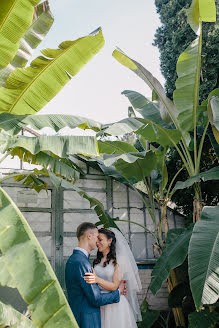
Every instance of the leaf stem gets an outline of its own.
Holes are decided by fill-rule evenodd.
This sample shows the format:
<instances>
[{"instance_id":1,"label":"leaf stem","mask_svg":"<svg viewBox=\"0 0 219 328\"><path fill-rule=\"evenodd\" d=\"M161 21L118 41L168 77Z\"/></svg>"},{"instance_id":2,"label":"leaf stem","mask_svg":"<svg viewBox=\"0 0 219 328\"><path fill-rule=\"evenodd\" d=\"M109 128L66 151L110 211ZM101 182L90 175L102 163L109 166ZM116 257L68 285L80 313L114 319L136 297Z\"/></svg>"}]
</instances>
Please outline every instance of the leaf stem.
<instances>
[{"instance_id":1,"label":"leaf stem","mask_svg":"<svg viewBox=\"0 0 219 328\"><path fill-rule=\"evenodd\" d=\"M194 154L195 170L195 174L198 174L198 168L197 149L197 107L199 100L199 95L200 75L201 60L202 40L202 22L200 22L200 32L199 41L198 52L197 65L197 69L195 83L194 97L193 108L193 112L194 132Z\"/></svg>"},{"instance_id":2,"label":"leaf stem","mask_svg":"<svg viewBox=\"0 0 219 328\"><path fill-rule=\"evenodd\" d=\"M196 174L200 173L199 172L200 167L200 163L202 152L203 147L205 138L209 124L209 120L205 127L200 143L198 152L197 165L197 170Z\"/></svg>"}]
</instances>

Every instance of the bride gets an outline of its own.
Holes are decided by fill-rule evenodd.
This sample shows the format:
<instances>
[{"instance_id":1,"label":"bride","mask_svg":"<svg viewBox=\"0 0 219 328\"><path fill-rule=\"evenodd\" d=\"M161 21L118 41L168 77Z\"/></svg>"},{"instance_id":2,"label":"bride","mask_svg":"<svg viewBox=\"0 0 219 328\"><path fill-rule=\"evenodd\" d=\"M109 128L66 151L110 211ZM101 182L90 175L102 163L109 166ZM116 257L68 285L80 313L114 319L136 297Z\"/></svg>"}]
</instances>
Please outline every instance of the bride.
<instances>
[{"instance_id":1,"label":"bride","mask_svg":"<svg viewBox=\"0 0 219 328\"><path fill-rule=\"evenodd\" d=\"M101 328L137 328L136 321L141 321L141 314L136 293L140 291L141 287L141 284L136 263L126 240L118 230L114 228L106 229L102 227L99 231L97 245L98 249L97 256L93 264L93 273L86 273L84 277L85 281L90 284L98 284L103 294L118 289L121 280L126 280L127 286L127 296L121 295L119 303L110 304L101 307Z\"/></svg>"}]
</instances>

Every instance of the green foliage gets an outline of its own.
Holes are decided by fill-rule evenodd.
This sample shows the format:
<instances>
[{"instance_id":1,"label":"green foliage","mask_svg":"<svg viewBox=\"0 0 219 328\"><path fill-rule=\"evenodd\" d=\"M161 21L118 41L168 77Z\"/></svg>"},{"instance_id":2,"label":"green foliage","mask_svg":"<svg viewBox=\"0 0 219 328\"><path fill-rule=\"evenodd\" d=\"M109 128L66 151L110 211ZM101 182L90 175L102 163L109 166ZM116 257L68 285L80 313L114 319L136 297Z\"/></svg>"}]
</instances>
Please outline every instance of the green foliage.
<instances>
[{"instance_id":1,"label":"green foliage","mask_svg":"<svg viewBox=\"0 0 219 328\"><path fill-rule=\"evenodd\" d=\"M0 301L0 327L4 327L23 328L34 328L36 327L31 320L30 320L24 315L20 313L14 309L9 305L5 304Z\"/></svg>"},{"instance_id":2,"label":"green foliage","mask_svg":"<svg viewBox=\"0 0 219 328\"><path fill-rule=\"evenodd\" d=\"M25 32L29 27L31 25L34 11L34 6L38 4L41 0L4 0L1 1L0 22L0 68L3 68L8 65L15 55L19 47L19 41Z\"/></svg>"},{"instance_id":3,"label":"green foliage","mask_svg":"<svg viewBox=\"0 0 219 328\"><path fill-rule=\"evenodd\" d=\"M191 4L192 0L155 0L155 4L162 24L157 30L155 36L154 45L157 46L160 52L160 63L161 71L164 76L166 82L165 89L168 97L172 98L173 92L175 89L175 82L177 77L176 70L176 63L179 56L184 50L195 38L195 34L191 29L187 21L187 10ZM219 39L218 28L218 24L208 23L203 23L203 37L202 60L202 68L200 86L200 100L206 99L210 91L219 86L219 66L218 45ZM219 6L218 1L216 1L217 9L217 16L219 12Z\"/></svg>"},{"instance_id":4,"label":"green foliage","mask_svg":"<svg viewBox=\"0 0 219 328\"><path fill-rule=\"evenodd\" d=\"M10 137L7 135L2 133L0 136L0 150L3 154L10 149L23 148L30 152L31 154L35 155L43 151L50 151L51 153L63 158L67 157L68 155L79 154L83 154L93 156L98 156L99 154L98 145L95 137L89 136L49 136L27 137L22 136Z\"/></svg>"},{"instance_id":5,"label":"green foliage","mask_svg":"<svg viewBox=\"0 0 219 328\"><path fill-rule=\"evenodd\" d=\"M37 327L41 327L45 325L48 327L58 327L62 326L69 327L78 327L71 310L66 300L60 285L40 245L22 214L7 194L0 188L1 215L0 226L0 250L2 254L1 261L1 268L5 263L5 270L0 270L0 281L6 285L8 281L8 276L11 276L12 282L9 279L9 286L13 283L27 304L33 322Z\"/></svg>"},{"instance_id":6,"label":"green foliage","mask_svg":"<svg viewBox=\"0 0 219 328\"><path fill-rule=\"evenodd\" d=\"M33 51L40 43L46 35L50 29L54 21L54 19L50 11L49 5L48 1L43 1L45 2L41 3L34 8L34 14L32 23L30 27L26 31L19 43L19 49L12 61L4 69L0 70L0 86L4 86L7 78L12 71L17 67L24 67L30 58Z\"/></svg>"},{"instance_id":7,"label":"green foliage","mask_svg":"<svg viewBox=\"0 0 219 328\"><path fill-rule=\"evenodd\" d=\"M173 190L174 191L178 190L179 189L185 189L191 186L195 183L202 181L215 180L219 180L219 166L215 167L213 167L213 168L209 170L199 174L198 175L188 179L185 181L178 181L175 186Z\"/></svg>"},{"instance_id":8,"label":"green foliage","mask_svg":"<svg viewBox=\"0 0 219 328\"><path fill-rule=\"evenodd\" d=\"M160 314L160 311L152 310L151 311L148 307L148 304L146 300L145 298L141 306L142 322L139 322L138 324L138 328L143 328L148 327L146 328L151 328L155 322L158 318Z\"/></svg>"},{"instance_id":9,"label":"green foliage","mask_svg":"<svg viewBox=\"0 0 219 328\"><path fill-rule=\"evenodd\" d=\"M186 297L189 295L191 295L191 291L188 283L183 282L183 283L178 284L177 286L173 288L168 297L168 304L170 308L182 307L185 296Z\"/></svg>"},{"instance_id":10,"label":"green foliage","mask_svg":"<svg viewBox=\"0 0 219 328\"><path fill-rule=\"evenodd\" d=\"M18 156L21 160L30 164L39 165L43 166L43 168L48 169L54 173L61 176L65 177L68 180L74 180L72 181L78 180L80 172L83 176L84 172L77 167L73 162L67 159L60 158L49 152L43 152L41 151L35 155L28 151L23 148L15 148L11 150L10 155L13 157Z\"/></svg>"},{"instance_id":11,"label":"green foliage","mask_svg":"<svg viewBox=\"0 0 219 328\"><path fill-rule=\"evenodd\" d=\"M219 254L219 222L218 218L219 214L219 206L205 207L204 208L201 215L201 220L195 223L190 242L188 254L189 272L190 284L193 297L197 308L200 309L203 304L214 304L218 300L219 290L219 268L218 264Z\"/></svg>"},{"instance_id":12,"label":"green foliage","mask_svg":"<svg viewBox=\"0 0 219 328\"><path fill-rule=\"evenodd\" d=\"M210 312L209 309L205 309L199 312L194 312L189 315L189 328L214 328L215 326L219 321L219 313L214 311L215 312Z\"/></svg>"},{"instance_id":13,"label":"green foliage","mask_svg":"<svg viewBox=\"0 0 219 328\"><path fill-rule=\"evenodd\" d=\"M62 128L67 127L72 128L72 129L77 127L83 129L92 129L97 132L101 129L102 125L96 121L78 116L58 114L42 115L36 116L38 115L14 115L7 113L2 113L0 116L0 128L7 132L8 134L13 135L17 135L24 127L29 126L35 130L39 130L43 128L48 127L52 129L56 132L60 131Z\"/></svg>"},{"instance_id":14,"label":"green foliage","mask_svg":"<svg viewBox=\"0 0 219 328\"><path fill-rule=\"evenodd\" d=\"M186 229L175 229L172 233L170 229L167 236L166 245L162 254L158 259L154 268L151 275L151 281L149 287L153 294L155 295L161 287L164 281L166 280L170 273L170 270L175 268L183 263L188 253L188 249L189 243L192 233L192 227Z\"/></svg>"},{"instance_id":15,"label":"green foliage","mask_svg":"<svg viewBox=\"0 0 219 328\"><path fill-rule=\"evenodd\" d=\"M5 87L0 89L0 112L6 112L19 115L24 114L34 114L44 107L64 86L71 78L71 76L75 76L81 69L104 45L104 40L101 29L98 29L88 36L72 41L65 41L60 44L58 49L46 49L41 51L44 56L40 56L32 61L29 67L25 68L18 68L11 73L7 80Z\"/></svg>"},{"instance_id":16,"label":"green foliage","mask_svg":"<svg viewBox=\"0 0 219 328\"><path fill-rule=\"evenodd\" d=\"M151 171L157 167L156 154L152 151L146 151L142 152L139 152L129 153L114 155L104 155L104 164L109 167L109 166L114 165L117 170L126 178L128 179L133 177L134 178L138 181L140 181L144 180L146 176L148 176L151 172Z\"/></svg>"}]
</instances>

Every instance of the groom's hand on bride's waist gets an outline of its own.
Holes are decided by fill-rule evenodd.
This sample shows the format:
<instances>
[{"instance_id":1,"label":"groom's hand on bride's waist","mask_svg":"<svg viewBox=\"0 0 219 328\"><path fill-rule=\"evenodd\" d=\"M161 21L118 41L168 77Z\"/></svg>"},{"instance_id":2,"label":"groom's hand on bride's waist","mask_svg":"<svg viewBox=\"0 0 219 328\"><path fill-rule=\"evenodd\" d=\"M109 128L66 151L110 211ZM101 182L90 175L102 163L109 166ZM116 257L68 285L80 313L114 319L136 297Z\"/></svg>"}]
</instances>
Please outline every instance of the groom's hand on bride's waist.
<instances>
[{"instance_id":1,"label":"groom's hand on bride's waist","mask_svg":"<svg viewBox=\"0 0 219 328\"><path fill-rule=\"evenodd\" d=\"M122 280L120 283L119 287L120 295L124 295L124 297L127 293L127 291L126 280Z\"/></svg>"}]
</instances>

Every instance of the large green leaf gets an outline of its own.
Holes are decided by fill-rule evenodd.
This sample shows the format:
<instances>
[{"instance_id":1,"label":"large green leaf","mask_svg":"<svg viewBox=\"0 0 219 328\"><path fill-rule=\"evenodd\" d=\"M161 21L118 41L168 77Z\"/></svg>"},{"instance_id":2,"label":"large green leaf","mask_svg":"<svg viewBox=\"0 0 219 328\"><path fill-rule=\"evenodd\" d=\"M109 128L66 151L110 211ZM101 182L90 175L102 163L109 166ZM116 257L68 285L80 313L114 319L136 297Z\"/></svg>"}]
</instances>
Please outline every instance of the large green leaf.
<instances>
[{"instance_id":1,"label":"large green leaf","mask_svg":"<svg viewBox=\"0 0 219 328\"><path fill-rule=\"evenodd\" d=\"M188 259L190 284L193 298L197 308L200 309L203 304L213 304L218 300L219 290L219 219L218 221L219 213L219 206L205 206L201 215L201 220L195 224L189 246Z\"/></svg>"},{"instance_id":2,"label":"large green leaf","mask_svg":"<svg viewBox=\"0 0 219 328\"><path fill-rule=\"evenodd\" d=\"M0 327L4 327L23 328L34 328L36 327L31 320L30 320L24 315L14 309L9 305L7 305L3 303L0 300Z\"/></svg>"},{"instance_id":3,"label":"large green leaf","mask_svg":"<svg viewBox=\"0 0 219 328\"><path fill-rule=\"evenodd\" d=\"M24 300L28 304L28 308L33 322L36 327L70 327L68 328L78 327L67 301L56 277L45 255L31 229L20 211L1 187L0 189L0 200L1 204L0 217L0 249L8 270L16 283L16 287Z\"/></svg>"},{"instance_id":4,"label":"large green leaf","mask_svg":"<svg viewBox=\"0 0 219 328\"><path fill-rule=\"evenodd\" d=\"M6 112L19 115L28 114L34 114L47 104L64 86L71 78L71 76L76 75L87 62L92 59L95 54L104 46L104 40L101 29L98 29L88 36L80 38L75 41L66 41L61 43L58 49L46 49L41 51L44 56L40 56L34 60L32 62L30 66L26 68L18 68L11 73L8 79L5 87L0 88L0 112Z\"/></svg>"},{"instance_id":5,"label":"large green leaf","mask_svg":"<svg viewBox=\"0 0 219 328\"><path fill-rule=\"evenodd\" d=\"M131 70L135 73L142 79L144 80L151 89L152 91L154 90L158 96L159 100L162 105L164 109L169 115L171 119L175 124L176 122L176 114L174 105L171 100L167 97L163 88L159 81L147 70L140 64L134 60L129 57L121 51L117 50L116 49L113 53L113 57L119 62L123 65Z\"/></svg>"},{"instance_id":6,"label":"large green leaf","mask_svg":"<svg viewBox=\"0 0 219 328\"><path fill-rule=\"evenodd\" d=\"M127 118L117 122L113 124L107 125L104 126L104 132L111 135L116 136L125 135L123 134L130 133L137 130L143 126L144 124L139 121L138 119L131 117L132 118Z\"/></svg>"},{"instance_id":7,"label":"large green leaf","mask_svg":"<svg viewBox=\"0 0 219 328\"><path fill-rule=\"evenodd\" d=\"M48 127L52 129L57 132L61 129L66 127L73 128L71 129L78 127L82 129L92 129L97 132L102 128L102 124L90 119L85 118L78 116L60 114L38 115L15 115L7 113L2 113L0 116L0 128L4 130L8 133L12 135L18 134L23 128L27 126L31 126L35 130L39 130L45 127Z\"/></svg>"},{"instance_id":8,"label":"large green leaf","mask_svg":"<svg viewBox=\"0 0 219 328\"><path fill-rule=\"evenodd\" d=\"M193 0L191 5L189 9L188 10L188 22L196 34L198 32L201 21L210 22L215 22L216 20L216 13L215 0L207 0L209 1L203 0Z\"/></svg>"},{"instance_id":9,"label":"large green leaf","mask_svg":"<svg viewBox=\"0 0 219 328\"><path fill-rule=\"evenodd\" d=\"M156 123L165 128L169 128L168 124L165 123L162 119L161 114L160 116L159 106L157 102L153 102L149 100L139 93L135 91L127 90L126 90L121 93L127 97L134 108L137 111L146 119L155 123Z\"/></svg>"},{"instance_id":10,"label":"large green leaf","mask_svg":"<svg viewBox=\"0 0 219 328\"><path fill-rule=\"evenodd\" d=\"M89 165L90 165L95 168L100 168L102 172L103 172L105 176L110 176L114 178L121 183L130 184L132 185L137 183L137 180L132 177L128 179L127 179L120 173L116 170L115 166L106 167L104 164L104 161L101 159L93 158L89 158Z\"/></svg>"},{"instance_id":11,"label":"large green leaf","mask_svg":"<svg viewBox=\"0 0 219 328\"><path fill-rule=\"evenodd\" d=\"M117 155L111 155L105 154L104 157L104 164L108 167L114 165L117 170L126 178L128 179L130 178L134 178L138 181L142 181L145 177L149 176L152 171L153 170L157 168L157 160L156 155L153 151L149 151L139 152L119 154Z\"/></svg>"},{"instance_id":12,"label":"large green leaf","mask_svg":"<svg viewBox=\"0 0 219 328\"><path fill-rule=\"evenodd\" d=\"M178 234L175 228L174 231L174 235L171 236L170 242L166 241L166 246L162 254L158 259L152 272L151 277L152 275L151 282L149 288L154 295L158 292L161 287L163 283L168 277L170 273L171 269L173 269L183 263L188 253L188 249L189 243L192 233L192 229L191 227L182 231L182 229L180 229ZM171 235L171 230L167 233Z\"/></svg>"},{"instance_id":13,"label":"large green leaf","mask_svg":"<svg viewBox=\"0 0 219 328\"><path fill-rule=\"evenodd\" d=\"M181 133L176 129L167 129L158 124L157 124L152 121L148 119L134 118L129 118L122 120L111 125L104 130L105 133L115 136L123 135L126 133L134 132L139 135L143 137L150 142L156 142L165 147L169 145L174 146L180 141L181 137Z\"/></svg>"},{"instance_id":14,"label":"large green leaf","mask_svg":"<svg viewBox=\"0 0 219 328\"><path fill-rule=\"evenodd\" d=\"M152 142L156 142L162 146L165 147L170 145L171 146L175 146L180 141L181 137L181 133L176 129L166 129L161 126L146 119L139 119L140 122L145 123L143 126L136 131L135 132L140 135L144 137L147 141Z\"/></svg>"},{"instance_id":15,"label":"large green leaf","mask_svg":"<svg viewBox=\"0 0 219 328\"><path fill-rule=\"evenodd\" d=\"M215 326L219 321L219 315L217 311L210 312L209 309L205 309L203 310L198 312L194 312L190 313L188 318L189 320L189 328L213 328L217 326Z\"/></svg>"},{"instance_id":16,"label":"large green leaf","mask_svg":"<svg viewBox=\"0 0 219 328\"><path fill-rule=\"evenodd\" d=\"M177 71L178 77L175 84L176 85L176 89L173 94L173 98L176 108L178 115L178 120L181 127L183 131L188 131L193 130L194 126L194 122L196 122L198 117L197 109L199 96L199 83L200 77L201 55L201 40L198 36L189 46L179 57L177 64Z\"/></svg>"},{"instance_id":17,"label":"large green leaf","mask_svg":"<svg viewBox=\"0 0 219 328\"><path fill-rule=\"evenodd\" d=\"M91 156L98 156L99 154L98 145L95 137L89 136L50 136L28 137L20 136L14 137L10 137L2 133L1 132L0 139L0 151L3 153L10 149L17 148L17 147L26 149L31 153L35 155L42 151L49 151L58 156L64 158L69 155L78 154L83 154Z\"/></svg>"},{"instance_id":18,"label":"large green leaf","mask_svg":"<svg viewBox=\"0 0 219 328\"><path fill-rule=\"evenodd\" d=\"M38 4L41 0L1 0L0 9L0 68L3 68L9 64L15 55L17 51L19 46L18 42L30 25L31 25L34 11L34 6Z\"/></svg>"},{"instance_id":19,"label":"large green leaf","mask_svg":"<svg viewBox=\"0 0 219 328\"><path fill-rule=\"evenodd\" d=\"M47 174L47 170L45 169L40 170L34 169L33 172L31 172L27 175L25 171L23 175L22 172L18 172L20 173L16 175L13 174L13 177L15 181L21 181L24 186L35 190L39 193L42 189L46 189L47 191L48 186L46 182L40 178L39 177L42 173L46 172Z\"/></svg>"},{"instance_id":20,"label":"large green leaf","mask_svg":"<svg viewBox=\"0 0 219 328\"><path fill-rule=\"evenodd\" d=\"M0 286L7 286L11 288L15 288L16 286L16 284L7 268L4 257L2 256L0 256Z\"/></svg>"},{"instance_id":21,"label":"large green leaf","mask_svg":"<svg viewBox=\"0 0 219 328\"><path fill-rule=\"evenodd\" d=\"M182 181L178 181L175 186L173 190L175 191L181 189L185 189L193 185L194 183L199 182L202 180L204 181L215 180L219 180L219 166L218 166L206 171L201 173L197 175L190 178L183 182Z\"/></svg>"},{"instance_id":22,"label":"large green leaf","mask_svg":"<svg viewBox=\"0 0 219 328\"><path fill-rule=\"evenodd\" d=\"M12 157L17 156L23 161L29 163L29 164L40 165L56 174L71 180L75 180L79 178L79 174L82 173L83 175L83 171L79 170L77 166L75 166L73 162L67 159L62 159L48 152L40 152L35 155L32 154L28 151L22 148L21 148L15 147L17 148L12 149L10 153Z\"/></svg>"},{"instance_id":23,"label":"large green leaf","mask_svg":"<svg viewBox=\"0 0 219 328\"><path fill-rule=\"evenodd\" d=\"M28 61L34 50L44 38L50 29L52 25L54 20L50 10L48 1L44 1L44 2L35 7L34 12L33 21L31 25L25 33L19 43L19 49L12 61L4 68L0 72L0 86L4 86L7 78L14 69L18 67L24 67Z\"/></svg>"},{"instance_id":24,"label":"large green leaf","mask_svg":"<svg viewBox=\"0 0 219 328\"><path fill-rule=\"evenodd\" d=\"M98 141L99 149L100 153L105 154L120 154L130 152L138 152L136 148L133 146L125 142L121 141L112 141L106 140L108 141Z\"/></svg>"},{"instance_id":25,"label":"large green leaf","mask_svg":"<svg viewBox=\"0 0 219 328\"><path fill-rule=\"evenodd\" d=\"M209 99L208 106L208 114L210 122L212 126L212 131L213 129L214 136L218 144L219 144L219 97L213 96Z\"/></svg>"},{"instance_id":26,"label":"large green leaf","mask_svg":"<svg viewBox=\"0 0 219 328\"><path fill-rule=\"evenodd\" d=\"M155 322L158 318L160 314L160 311L152 310L150 310L147 302L145 298L143 302L141 305L141 307L142 321L138 323L138 328L151 328Z\"/></svg>"}]
</instances>

